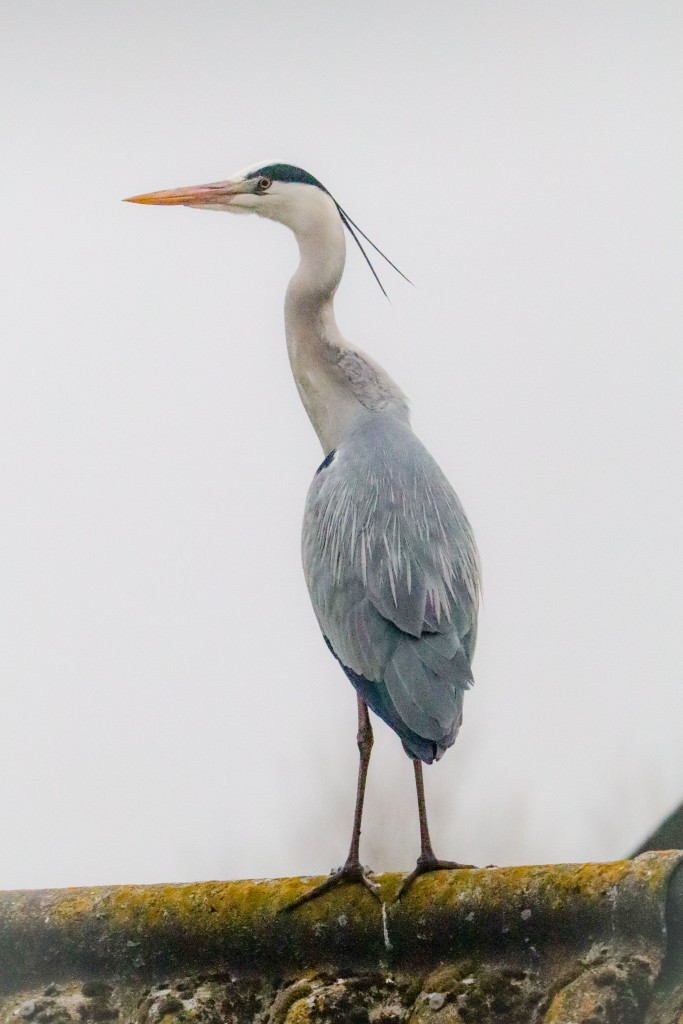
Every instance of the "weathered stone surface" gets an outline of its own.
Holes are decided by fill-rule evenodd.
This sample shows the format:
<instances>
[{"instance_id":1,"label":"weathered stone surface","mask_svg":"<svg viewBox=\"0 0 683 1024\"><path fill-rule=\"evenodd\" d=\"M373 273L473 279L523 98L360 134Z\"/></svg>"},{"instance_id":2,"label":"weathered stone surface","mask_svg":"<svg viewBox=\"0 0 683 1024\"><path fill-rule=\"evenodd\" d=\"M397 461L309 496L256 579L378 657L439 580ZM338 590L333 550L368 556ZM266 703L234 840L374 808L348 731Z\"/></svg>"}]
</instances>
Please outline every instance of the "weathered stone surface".
<instances>
[{"instance_id":1,"label":"weathered stone surface","mask_svg":"<svg viewBox=\"0 0 683 1024\"><path fill-rule=\"evenodd\" d=\"M348 1024L683 1024L683 854L649 853L632 862L441 872L420 879L400 903L392 903L399 876L379 878L382 905L359 886L341 887L291 913L280 910L314 881L301 879L0 893L0 1024L326 1024L339 1021Z\"/></svg>"}]
</instances>

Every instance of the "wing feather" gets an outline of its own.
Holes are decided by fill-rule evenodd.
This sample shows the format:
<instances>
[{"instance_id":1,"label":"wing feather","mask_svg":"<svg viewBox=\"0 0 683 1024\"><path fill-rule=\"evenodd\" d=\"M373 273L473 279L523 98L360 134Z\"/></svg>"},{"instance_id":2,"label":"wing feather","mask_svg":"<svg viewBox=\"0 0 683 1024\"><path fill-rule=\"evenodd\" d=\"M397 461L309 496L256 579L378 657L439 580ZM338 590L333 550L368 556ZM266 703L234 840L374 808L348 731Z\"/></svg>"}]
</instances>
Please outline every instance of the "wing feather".
<instances>
[{"instance_id":1,"label":"wing feather","mask_svg":"<svg viewBox=\"0 0 683 1024\"><path fill-rule=\"evenodd\" d=\"M439 720L439 701L428 676L434 674L420 670L419 659L404 644L400 644L386 668L383 681L393 704L400 715L401 719L410 730L427 739L437 742L444 737L444 726ZM417 680L420 684L419 692L415 684ZM442 706L446 703L442 698L440 702Z\"/></svg>"},{"instance_id":2,"label":"wing feather","mask_svg":"<svg viewBox=\"0 0 683 1024\"><path fill-rule=\"evenodd\" d=\"M472 683L470 664L474 648L479 591L478 558L471 531L459 502L438 466L405 424L377 416L339 445L333 460L315 476L307 498L302 543L304 568L315 613L328 643L357 688L367 682L367 703L399 733L407 749L426 760L424 741L437 757L453 742L462 716L462 694Z\"/></svg>"}]
</instances>

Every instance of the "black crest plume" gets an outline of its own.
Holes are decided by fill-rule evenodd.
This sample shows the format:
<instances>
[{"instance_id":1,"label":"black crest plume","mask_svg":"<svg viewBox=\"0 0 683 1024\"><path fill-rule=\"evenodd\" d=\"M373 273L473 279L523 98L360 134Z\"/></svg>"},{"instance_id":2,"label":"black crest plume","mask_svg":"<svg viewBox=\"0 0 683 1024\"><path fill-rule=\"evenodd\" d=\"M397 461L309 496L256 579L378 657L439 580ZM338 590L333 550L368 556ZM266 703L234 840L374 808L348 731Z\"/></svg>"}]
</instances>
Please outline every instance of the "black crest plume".
<instances>
[{"instance_id":1,"label":"black crest plume","mask_svg":"<svg viewBox=\"0 0 683 1024\"><path fill-rule=\"evenodd\" d=\"M360 240L356 234L354 228L399 275L411 285L412 282L379 248L358 226L341 207L337 201L331 196L336 205L342 221L349 232L360 249L378 284L384 295L388 298L387 293L373 265Z\"/></svg>"}]
</instances>

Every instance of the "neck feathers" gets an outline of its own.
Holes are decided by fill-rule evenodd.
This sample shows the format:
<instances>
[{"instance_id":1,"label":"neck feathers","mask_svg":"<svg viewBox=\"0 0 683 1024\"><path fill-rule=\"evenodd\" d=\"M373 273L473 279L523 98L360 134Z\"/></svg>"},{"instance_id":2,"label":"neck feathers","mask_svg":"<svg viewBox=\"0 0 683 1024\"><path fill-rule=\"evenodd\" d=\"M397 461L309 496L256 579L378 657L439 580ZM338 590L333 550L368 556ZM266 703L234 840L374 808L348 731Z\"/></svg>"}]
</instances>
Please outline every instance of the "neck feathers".
<instances>
[{"instance_id":1,"label":"neck feathers","mask_svg":"<svg viewBox=\"0 0 683 1024\"><path fill-rule=\"evenodd\" d=\"M285 322L289 358L298 391L325 453L339 446L346 434L368 415L387 414L408 421L408 406L405 396L383 368L363 352L353 348L341 335L334 316L333 299L343 273L345 258L345 238L343 224L333 200L321 190L313 203L307 203L305 216L293 219L289 226L294 230L300 250L300 264L288 287L285 302Z\"/></svg>"}]
</instances>

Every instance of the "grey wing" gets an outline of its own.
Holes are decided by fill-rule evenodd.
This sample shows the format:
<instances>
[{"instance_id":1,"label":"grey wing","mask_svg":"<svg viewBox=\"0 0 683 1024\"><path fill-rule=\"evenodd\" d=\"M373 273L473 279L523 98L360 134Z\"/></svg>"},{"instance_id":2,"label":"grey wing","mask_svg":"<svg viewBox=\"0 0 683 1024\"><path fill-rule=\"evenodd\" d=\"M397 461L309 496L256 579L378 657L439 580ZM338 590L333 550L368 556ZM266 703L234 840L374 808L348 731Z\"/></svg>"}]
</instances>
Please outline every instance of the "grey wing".
<instances>
[{"instance_id":1,"label":"grey wing","mask_svg":"<svg viewBox=\"0 0 683 1024\"><path fill-rule=\"evenodd\" d=\"M473 683L470 665L474 649L479 588L478 558L469 526L456 496L434 462L417 442L418 449L378 464L353 452L340 451L311 485L304 519L303 560L311 600L325 638L353 684L372 709L398 733L409 753L428 762L439 757L453 743L462 719L463 693Z\"/></svg>"}]
</instances>

